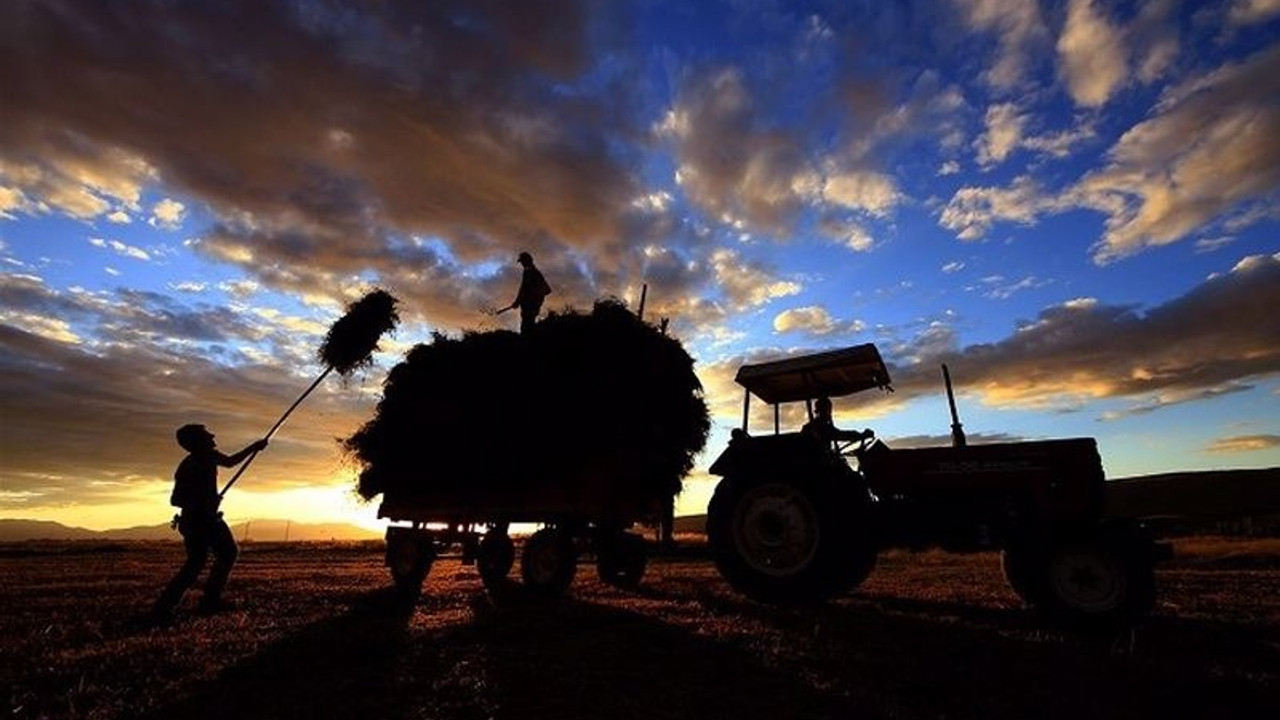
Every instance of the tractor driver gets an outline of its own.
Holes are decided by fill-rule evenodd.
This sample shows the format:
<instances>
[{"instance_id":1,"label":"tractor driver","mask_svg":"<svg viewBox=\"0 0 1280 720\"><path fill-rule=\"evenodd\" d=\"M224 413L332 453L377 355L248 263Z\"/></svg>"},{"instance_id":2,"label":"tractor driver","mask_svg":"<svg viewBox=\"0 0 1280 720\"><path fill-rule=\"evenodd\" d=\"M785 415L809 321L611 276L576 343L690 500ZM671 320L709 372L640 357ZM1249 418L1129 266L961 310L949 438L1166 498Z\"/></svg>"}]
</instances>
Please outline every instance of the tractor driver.
<instances>
[{"instance_id":1,"label":"tractor driver","mask_svg":"<svg viewBox=\"0 0 1280 720\"><path fill-rule=\"evenodd\" d=\"M847 441L864 441L874 437L874 431L867 429L862 431L838 429L834 424L832 416L832 402L828 397L822 396L815 401L813 418L803 426L802 432L824 442L831 443Z\"/></svg>"}]
</instances>

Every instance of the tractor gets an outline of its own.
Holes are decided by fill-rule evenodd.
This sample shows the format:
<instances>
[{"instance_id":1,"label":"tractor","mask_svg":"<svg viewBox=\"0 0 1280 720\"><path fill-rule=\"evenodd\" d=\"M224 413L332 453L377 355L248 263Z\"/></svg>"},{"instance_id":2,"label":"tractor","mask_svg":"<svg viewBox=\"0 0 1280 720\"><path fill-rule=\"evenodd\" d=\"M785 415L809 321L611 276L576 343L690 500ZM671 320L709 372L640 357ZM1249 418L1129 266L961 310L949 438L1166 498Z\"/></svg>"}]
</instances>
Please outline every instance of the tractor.
<instances>
[{"instance_id":1,"label":"tractor","mask_svg":"<svg viewBox=\"0 0 1280 720\"><path fill-rule=\"evenodd\" d=\"M948 367L941 367L952 418L950 446L894 449L870 433L856 440L832 441L799 431L782 432L780 405L803 402L811 419L815 400L875 390L892 392L888 370L874 344L741 366L735 380L745 389L742 423L709 471L721 477L708 508L707 537L719 571L734 588L759 602L787 605L820 602L852 591L873 571L878 553L888 548L941 548L954 552L1000 551L1004 574L1012 590L1028 605L1053 620L1076 624L1133 623L1150 613L1155 599L1154 564L1171 554L1169 545L1156 542L1138 520L1107 514L1103 464L1093 437L969 445L958 417ZM773 433L750 434L751 396L773 405Z\"/></svg>"}]
</instances>

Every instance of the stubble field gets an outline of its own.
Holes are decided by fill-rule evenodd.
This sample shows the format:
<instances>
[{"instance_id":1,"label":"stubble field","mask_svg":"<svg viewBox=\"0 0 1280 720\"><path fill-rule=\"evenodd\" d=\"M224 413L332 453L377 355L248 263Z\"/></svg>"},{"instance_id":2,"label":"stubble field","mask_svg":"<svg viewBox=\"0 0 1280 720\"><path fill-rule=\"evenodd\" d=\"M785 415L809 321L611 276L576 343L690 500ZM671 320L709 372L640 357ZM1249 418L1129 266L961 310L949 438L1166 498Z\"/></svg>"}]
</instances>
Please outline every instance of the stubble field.
<instances>
[{"instance_id":1,"label":"stubble field","mask_svg":"<svg viewBox=\"0 0 1280 720\"><path fill-rule=\"evenodd\" d=\"M860 592L821 608L777 609L748 602L725 585L709 562L692 555L655 559L638 593L602 585L585 562L567 599L536 602L517 592L496 601L485 594L474 568L449 558L436 562L421 600L406 609L388 591L380 544L244 546L229 589L240 607L212 618L195 616L193 596L173 625L150 629L139 620L182 557L178 544L25 544L0 547L0 693L10 718L361 718L1108 718L1243 718L1271 716L1280 706L1280 540L1179 540L1176 558L1159 569L1160 599L1155 616L1130 641L1117 644L1045 630L1004 586L996 554L888 553Z\"/></svg>"}]
</instances>

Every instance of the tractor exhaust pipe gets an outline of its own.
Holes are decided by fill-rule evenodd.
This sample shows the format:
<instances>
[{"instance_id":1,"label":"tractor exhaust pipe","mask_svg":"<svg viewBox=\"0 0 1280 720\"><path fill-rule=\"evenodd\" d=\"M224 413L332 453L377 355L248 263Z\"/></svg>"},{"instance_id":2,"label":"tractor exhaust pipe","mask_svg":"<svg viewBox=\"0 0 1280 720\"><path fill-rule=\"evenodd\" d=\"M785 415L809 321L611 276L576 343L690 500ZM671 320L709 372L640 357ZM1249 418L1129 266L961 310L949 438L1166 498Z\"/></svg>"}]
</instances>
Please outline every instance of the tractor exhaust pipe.
<instances>
[{"instance_id":1,"label":"tractor exhaust pipe","mask_svg":"<svg viewBox=\"0 0 1280 720\"><path fill-rule=\"evenodd\" d=\"M951 426L951 432L953 447L965 447L967 443L966 437L958 416L951 379L947 365L944 362L941 366L946 389L952 423Z\"/></svg>"}]
</instances>

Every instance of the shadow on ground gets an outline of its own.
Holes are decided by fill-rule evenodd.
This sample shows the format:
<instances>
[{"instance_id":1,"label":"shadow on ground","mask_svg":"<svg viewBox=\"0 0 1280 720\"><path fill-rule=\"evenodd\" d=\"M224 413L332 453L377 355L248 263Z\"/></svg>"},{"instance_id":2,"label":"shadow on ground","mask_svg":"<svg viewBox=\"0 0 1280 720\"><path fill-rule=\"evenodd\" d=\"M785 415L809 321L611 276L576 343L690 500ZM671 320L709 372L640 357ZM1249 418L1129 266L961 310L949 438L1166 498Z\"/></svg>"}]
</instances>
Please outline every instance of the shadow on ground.
<instances>
[{"instance_id":1,"label":"shadow on ground","mask_svg":"<svg viewBox=\"0 0 1280 720\"><path fill-rule=\"evenodd\" d=\"M838 717L843 702L737 648L634 612L568 600L541 602L517 596L496 604L479 594L471 601L471 619L444 629L418 629L392 593L376 592L360 598L345 615L312 625L221 674L190 696L144 715L149 720L216 718L371 718L394 717L507 718L820 717Z\"/></svg>"},{"instance_id":2,"label":"shadow on ground","mask_svg":"<svg viewBox=\"0 0 1280 720\"><path fill-rule=\"evenodd\" d=\"M1241 629L1155 620L1138 638L1133 653L1121 654L1037 629L1029 614L978 609L954 603L891 599L852 599L824 607L783 610L711 593L702 594L679 621L622 607L571 600L541 601L513 592L496 601L478 593L447 608L406 607L387 591L359 595L344 614L312 625L229 669L186 698L147 714L148 720L200 718L651 718L1006 717L1253 717L1278 699L1266 688L1199 661L1196 656L1230 657L1230 638L1243 639Z\"/></svg>"}]
</instances>

